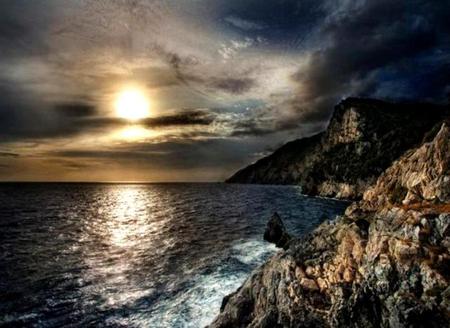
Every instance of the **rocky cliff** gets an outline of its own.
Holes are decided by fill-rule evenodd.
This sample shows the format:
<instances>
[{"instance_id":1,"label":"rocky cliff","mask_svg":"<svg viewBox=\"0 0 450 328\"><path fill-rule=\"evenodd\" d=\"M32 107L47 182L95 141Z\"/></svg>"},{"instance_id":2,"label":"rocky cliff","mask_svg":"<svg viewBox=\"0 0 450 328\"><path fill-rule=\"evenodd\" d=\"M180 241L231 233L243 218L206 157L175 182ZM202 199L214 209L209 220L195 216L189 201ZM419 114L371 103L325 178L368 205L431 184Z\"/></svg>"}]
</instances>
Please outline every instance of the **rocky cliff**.
<instances>
[{"instance_id":1,"label":"rocky cliff","mask_svg":"<svg viewBox=\"0 0 450 328\"><path fill-rule=\"evenodd\" d=\"M210 327L449 327L450 323L450 170L450 127L448 123L443 123L428 134L425 142L420 147L408 151L381 174L374 185L365 192L362 200L349 206L344 215L321 225L311 234L299 240L290 240L288 249L277 254L261 267L256 270L236 292L224 299L221 312Z\"/></svg>"},{"instance_id":2,"label":"rocky cliff","mask_svg":"<svg viewBox=\"0 0 450 328\"><path fill-rule=\"evenodd\" d=\"M232 183L293 184L300 184L305 194L351 199L360 199L367 187L374 183L379 175L406 151L422 143L428 131L450 113L448 107L425 104L397 104L368 99L348 98L337 105L326 131L310 137L289 142L272 154L241 170L226 181Z\"/></svg>"}]
</instances>

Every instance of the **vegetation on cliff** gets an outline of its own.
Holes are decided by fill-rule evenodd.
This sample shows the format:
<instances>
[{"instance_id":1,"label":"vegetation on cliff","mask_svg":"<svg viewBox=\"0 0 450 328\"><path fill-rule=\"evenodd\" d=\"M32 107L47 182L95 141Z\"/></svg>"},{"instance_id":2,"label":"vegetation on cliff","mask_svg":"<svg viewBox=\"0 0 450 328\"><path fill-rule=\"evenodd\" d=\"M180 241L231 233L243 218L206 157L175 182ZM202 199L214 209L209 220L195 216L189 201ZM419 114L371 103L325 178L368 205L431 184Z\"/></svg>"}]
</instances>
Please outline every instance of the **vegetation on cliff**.
<instances>
[{"instance_id":1,"label":"vegetation on cliff","mask_svg":"<svg viewBox=\"0 0 450 328\"><path fill-rule=\"evenodd\" d=\"M314 136L289 142L272 154L241 170L228 179L227 182L236 183L285 184L298 184L306 194L349 199L360 199L364 191L375 182L378 176L406 151L418 146L428 137L427 133L450 112L448 107L425 104L397 104L368 99L348 98L336 106L327 130Z\"/></svg>"}]
</instances>

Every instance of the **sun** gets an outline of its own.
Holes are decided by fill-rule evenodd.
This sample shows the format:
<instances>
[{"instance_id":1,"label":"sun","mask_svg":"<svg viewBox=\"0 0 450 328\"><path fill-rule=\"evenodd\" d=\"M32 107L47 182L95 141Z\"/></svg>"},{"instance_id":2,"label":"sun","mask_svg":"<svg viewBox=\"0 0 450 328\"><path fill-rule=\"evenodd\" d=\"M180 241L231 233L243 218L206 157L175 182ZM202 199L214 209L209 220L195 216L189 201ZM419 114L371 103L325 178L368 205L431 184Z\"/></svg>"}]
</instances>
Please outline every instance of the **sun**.
<instances>
[{"instance_id":1,"label":"sun","mask_svg":"<svg viewBox=\"0 0 450 328\"><path fill-rule=\"evenodd\" d=\"M122 91L119 93L115 102L115 106L116 114L118 117L126 119L130 121L137 121L148 117L150 113L149 110L150 105L148 100L144 94L140 91L136 89L128 89Z\"/></svg>"}]
</instances>

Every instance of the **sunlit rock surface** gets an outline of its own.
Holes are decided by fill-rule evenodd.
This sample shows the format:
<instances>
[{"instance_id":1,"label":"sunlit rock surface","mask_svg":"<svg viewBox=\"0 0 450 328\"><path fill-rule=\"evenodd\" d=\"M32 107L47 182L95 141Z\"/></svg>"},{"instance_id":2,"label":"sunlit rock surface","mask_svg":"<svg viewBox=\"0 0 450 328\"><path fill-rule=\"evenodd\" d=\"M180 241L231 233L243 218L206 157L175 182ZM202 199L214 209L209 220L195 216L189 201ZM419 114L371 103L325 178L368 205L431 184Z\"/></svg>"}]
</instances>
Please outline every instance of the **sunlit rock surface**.
<instances>
[{"instance_id":1,"label":"sunlit rock surface","mask_svg":"<svg viewBox=\"0 0 450 328\"><path fill-rule=\"evenodd\" d=\"M346 199L360 199L365 190L376 181L377 177L407 150L417 147L428 137L427 133L450 112L448 107L425 104L394 104L376 100L349 98L337 105L328 127L326 131L311 137L297 140L287 143L272 154L241 170L226 181L233 183L295 184L301 185L304 193Z\"/></svg>"},{"instance_id":2,"label":"sunlit rock surface","mask_svg":"<svg viewBox=\"0 0 450 328\"><path fill-rule=\"evenodd\" d=\"M404 155L381 175L374 186L365 192L363 200L352 204L343 216L322 224L312 233L303 239L291 242L288 250L279 252L261 267L254 271L241 288L225 299L221 313L210 327L448 327L450 320L450 289L448 284L450 271L450 126L444 122L428 136L428 142Z\"/></svg>"}]
</instances>

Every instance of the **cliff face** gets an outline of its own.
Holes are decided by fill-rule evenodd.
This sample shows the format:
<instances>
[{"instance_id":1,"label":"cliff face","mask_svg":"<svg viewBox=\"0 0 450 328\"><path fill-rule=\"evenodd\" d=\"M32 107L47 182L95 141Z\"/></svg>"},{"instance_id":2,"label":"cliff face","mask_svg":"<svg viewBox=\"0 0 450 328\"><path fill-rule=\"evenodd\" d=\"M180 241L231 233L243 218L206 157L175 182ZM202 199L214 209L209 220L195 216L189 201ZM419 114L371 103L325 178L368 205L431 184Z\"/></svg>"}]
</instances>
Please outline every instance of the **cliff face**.
<instances>
[{"instance_id":1,"label":"cliff face","mask_svg":"<svg viewBox=\"0 0 450 328\"><path fill-rule=\"evenodd\" d=\"M363 193L390 164L407 150L415 147L421 143L429 130L446 116L449 112L448 108L424 104L394 104L375 100L348 98L337 105L327 130L312 137L298 140L288 143L272 154L241 170L226 181L233 183L290 184L300 184L305 194L350 199L360 199Z\"/></svg>"},{"instance_id":2,"label":"cliff face","mask_svg":"<svg viewBox=\"0 0 450 328\"><path fill-rule=\"evenodd\" d=\"M351 205L343 216L321 225L311 234L301 240L291 241L287 250L279 253L254 272L241 288L224 300L221 312L210 327L448 327L450 320L450 169L450 126L444 122L437 131L433 131L423 145L406 153L389 167L365 193L362 200Z\"/></svg>"}]
</instances>

